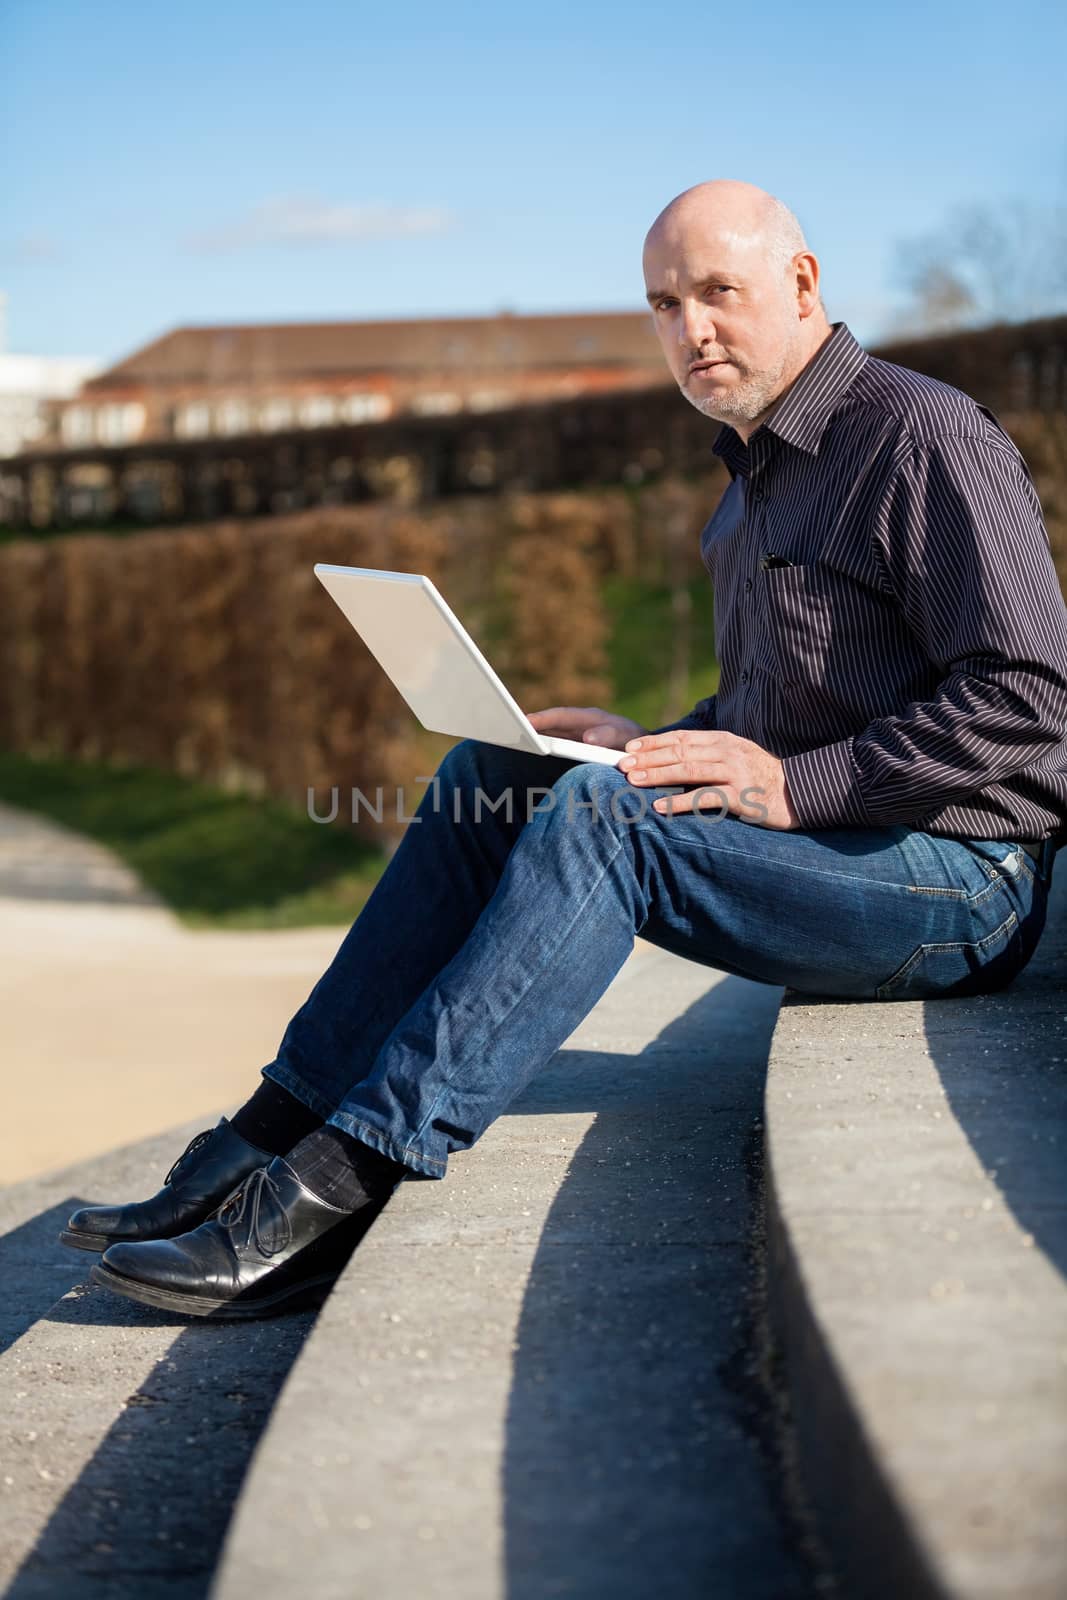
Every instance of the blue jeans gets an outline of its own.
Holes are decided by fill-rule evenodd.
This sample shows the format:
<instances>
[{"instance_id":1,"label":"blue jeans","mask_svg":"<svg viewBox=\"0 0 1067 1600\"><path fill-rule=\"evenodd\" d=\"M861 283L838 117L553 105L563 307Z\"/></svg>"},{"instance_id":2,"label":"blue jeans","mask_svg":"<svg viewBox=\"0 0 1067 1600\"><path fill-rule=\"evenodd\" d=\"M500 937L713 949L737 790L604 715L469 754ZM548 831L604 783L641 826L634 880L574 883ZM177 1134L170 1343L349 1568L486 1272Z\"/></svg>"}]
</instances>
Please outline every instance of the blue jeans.
<instances>
[{"instance_id":1,"label":"blue jeans","mask_svg":"<svg viewBox=\"0 0 1067 1600\"><path fill-rule=\"evenodd\" d=\"M263 1072L328 1121L425 1176L444 1176L449 1152L469 1148L589 1013L632 951L635 936L718 970L828 998L898 1000L989 992L1008 984L1031 957L1043 929L1054 850L1046 844L1038 864L1008 841L943 839L902 826L793 832L772 830L717 812L659 815L650 803L663 789L637 789L614 767L533 756L467 740L449 752L373 893L324 974L287 1028L277 1056Z\"/></svg>"}]
</instances>

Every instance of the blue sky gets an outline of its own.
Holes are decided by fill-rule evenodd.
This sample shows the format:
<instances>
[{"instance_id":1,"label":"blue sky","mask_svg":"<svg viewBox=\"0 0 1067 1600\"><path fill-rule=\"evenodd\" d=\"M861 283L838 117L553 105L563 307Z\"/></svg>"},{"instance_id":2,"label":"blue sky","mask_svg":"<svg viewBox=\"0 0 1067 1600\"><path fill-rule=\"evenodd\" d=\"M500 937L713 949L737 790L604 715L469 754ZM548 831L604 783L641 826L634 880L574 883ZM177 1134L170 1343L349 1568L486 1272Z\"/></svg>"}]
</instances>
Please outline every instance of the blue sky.
<instances>
[{"instance_id":1,"label":"blue sky","mask_svg":"<svg viewBox=\"0 0 1067 1600\"><path fill-rule=\"evenodd\" d=\"M652 216L682 187L711 176L746 178L775 192L796 210L822 263L827 310L869 341L889 327L902 290L895 274L897 241L935 230L956 206L1016 199L1049 206L1067 198L1067 132L1060 112L1067 17L1061 5L961 3L711 5L491 4L244 3L6 0L0 10L0 289L7 291L10 349L115 359L179 323L635 308L641 304L640 243Z\"/></svg>"}]
</instances>

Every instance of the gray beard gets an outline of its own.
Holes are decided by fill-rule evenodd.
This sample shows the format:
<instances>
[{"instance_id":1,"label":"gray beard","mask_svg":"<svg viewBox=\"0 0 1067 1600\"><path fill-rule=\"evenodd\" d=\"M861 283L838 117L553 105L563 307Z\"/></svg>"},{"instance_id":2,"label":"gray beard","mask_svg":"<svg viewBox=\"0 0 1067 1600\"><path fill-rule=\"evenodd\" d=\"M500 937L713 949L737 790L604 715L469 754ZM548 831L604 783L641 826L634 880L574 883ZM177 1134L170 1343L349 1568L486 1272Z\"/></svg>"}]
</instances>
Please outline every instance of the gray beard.
<instances>
[{"instance_id":1,"label":"gray beard","mask_svg":"<svg viewBox=\"0 0 1067 1600\"><path fill-rule=\"evenodd\" d=\"M790 351L784 353L778 367L771 372L744 375L739 384L729 391L718 395L695 395L686 385L681 386L683 395L701 414L719 422L730 423L734 421L751 422L768 410L778 397L784 387L783 379L792 355Z\"/></svg>"}]
</instances>

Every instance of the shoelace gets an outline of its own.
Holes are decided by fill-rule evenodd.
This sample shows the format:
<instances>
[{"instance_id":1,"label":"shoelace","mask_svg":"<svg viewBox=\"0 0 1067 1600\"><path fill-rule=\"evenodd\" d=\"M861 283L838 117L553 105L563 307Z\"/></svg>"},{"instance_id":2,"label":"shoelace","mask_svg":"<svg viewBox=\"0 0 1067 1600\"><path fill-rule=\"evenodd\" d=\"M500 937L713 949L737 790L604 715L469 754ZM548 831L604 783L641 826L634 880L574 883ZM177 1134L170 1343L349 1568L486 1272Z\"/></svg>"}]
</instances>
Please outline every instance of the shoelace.
<instances>
[{"instance_id":1,"label":"shoelace","mask_svg":"<svg viewBox=\"0 0 1067 1600\"><path fill-rule=\"evenodd\" d=\"M185 1162L208 1141L214 1132L214 1128L205 1130L194 1137L184 1151L174 1163L168 1172L164 1181L165 1186L171 1181Z\"/></svg>"},{"instance_id":2,"label":"shoelace","mask_svg":"<svg viewBox=\"0 0 1067 1600\"><path fill-rule=\"evenodd\" d=\"M270 1175L267 1167L256 1169L222 1204L216 1214L217 1221L226 1227L235 1227L243 1221L251 1203L251 1208L246 1243L251 1243L264 1258L268 1259L286 1249L292 1238L291 1224L282 1204L280 1187ZM284 1227L281 1242L272 1246L267 1243L260 1228L260 1218L264 1189L268 1189L276 1204Z\"/></svg>"}]
</instances>

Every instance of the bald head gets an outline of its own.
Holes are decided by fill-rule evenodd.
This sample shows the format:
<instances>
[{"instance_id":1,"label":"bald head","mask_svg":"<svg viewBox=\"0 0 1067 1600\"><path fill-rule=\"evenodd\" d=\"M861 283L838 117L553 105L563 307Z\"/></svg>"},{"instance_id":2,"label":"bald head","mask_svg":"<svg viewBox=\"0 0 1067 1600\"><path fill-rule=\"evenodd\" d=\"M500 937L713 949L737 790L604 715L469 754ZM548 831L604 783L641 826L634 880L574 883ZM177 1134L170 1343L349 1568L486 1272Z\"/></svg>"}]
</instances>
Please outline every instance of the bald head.
<instances>
[{"instance_id":1,"label":"bald head","mask_svg":"<svg viewBox=\"0 0 1067 1600\"><path fill-rule=\"evenodd\" d=\"M831 331L818 292L819 268L796 217L780 200L752 184L731 180L716 180L695 185L674 198L655 219L644 241L644 265L648 298L667 361L687 398L708 416L729 422L747 439Z\"/></svg>"},{"instance_id":2,"label":"bald head","mask_svg":"<svg viewBox=\"0 0 1067 1600\"><path fill-rule=\"evenodd\" d=\"M784 270L795 255L808 249L804 234L797 217L783 202L759 187L742 181L724 179L707 181L691 187L674 198L657 216L646 237L646 248L656 238L677 237L691 227L716 228L722 236L729 235L739 244L764 252L767 258Z\"/></svg>"}]
</instances>

